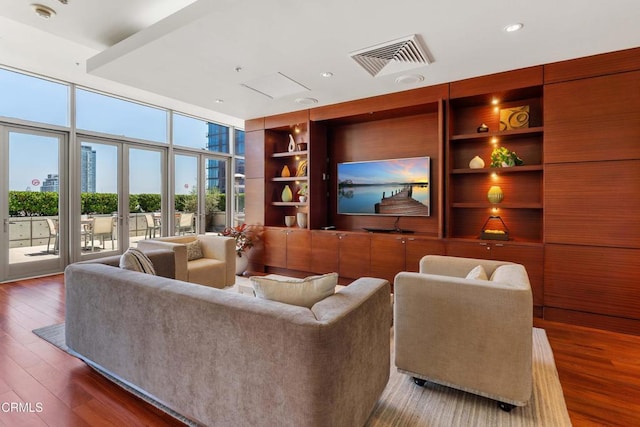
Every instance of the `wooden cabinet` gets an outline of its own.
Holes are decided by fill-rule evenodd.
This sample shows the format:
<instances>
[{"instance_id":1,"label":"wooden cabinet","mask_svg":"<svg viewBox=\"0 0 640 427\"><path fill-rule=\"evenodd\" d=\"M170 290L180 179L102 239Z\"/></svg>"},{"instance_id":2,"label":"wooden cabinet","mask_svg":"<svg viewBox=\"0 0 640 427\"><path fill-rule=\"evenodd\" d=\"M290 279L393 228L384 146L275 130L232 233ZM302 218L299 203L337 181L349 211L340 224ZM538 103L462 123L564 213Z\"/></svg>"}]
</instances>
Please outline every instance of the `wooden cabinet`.
<instances>
[{"instance_id":1,"label":"wooden cabinet","mask_svg":"<svg viewBox=\"0 0 640 427\"><path fill-rule=\"evenodd\" d=\"M541 74L524 75L532 86L499 90L500 84L492 93L475 93L450 99L448 137L446 146L447 162L447 214L448 222L447 237L477 239L486 221L492 216L499 216L506 225L510 240L532 242L542 242L543 230L543 127ZM516 153L525 165L509 167L491 167L491 153L496 147L502 147ZM498 204L491 204L486 196L491 186L500 186L504 199ZM485 162L484 168L470 168L470 161L477 155ZM484 123L489 130L479 133L478 129ZM518 116L520 121L510 120L508 114Z\"/></svg>"},{"instance_id":2,"label":"wooden cabinet","mask_svg":"<svg viewBox=\"0 0 640 427\"><path fill-rule=\"evenodd\" d=\"M305 272L310 271L311 240L309 231L302 229L266 227L263 234L264 242L264 255L263 262L265 266L270 267L282 268Z\"/></svg>"},{"instance_id":3,"label":"wooden cabinet","mask_svg":"<svg viewBox=\"0 0 640 427\"><path fill-rule=\"evenodd\" d=\"M444 254L444 246L441 240L438 239L397 234L371 234L371 276L387 279L392 285L396 274L402 271L410 271L417 272L419 269L419 261L423 256L432 254L437 255Z\"/></svg>"},{"instance_id":4,"label":"wooden cabinet","mask_svg":"<svg viewBox=\"0 0 640 427\"><path fill-rule=\"evenodd\" d=\"M312 271L319 273L337 272L341 278L355 279L370 275L370 262L371 258L370 247L370 236L366 233L344 232L313 230L311 233L311 245Z\"/></svg>"},{"instance_id":5,"label":"wooden cabinet","mask_svg":"<svg viewBox=\"0 0 640 427\"><path fill-rule=\"evenodd\" d=\"M450 239L446 243L446 255L472 258L487 259L514 262L525 266L532 288L534 308L534 312L538 317L542 317L542 307L545 303L544 298L544 248L542 244L480 241L473 242L465 240Z\"/></svg>"}]
</instances>

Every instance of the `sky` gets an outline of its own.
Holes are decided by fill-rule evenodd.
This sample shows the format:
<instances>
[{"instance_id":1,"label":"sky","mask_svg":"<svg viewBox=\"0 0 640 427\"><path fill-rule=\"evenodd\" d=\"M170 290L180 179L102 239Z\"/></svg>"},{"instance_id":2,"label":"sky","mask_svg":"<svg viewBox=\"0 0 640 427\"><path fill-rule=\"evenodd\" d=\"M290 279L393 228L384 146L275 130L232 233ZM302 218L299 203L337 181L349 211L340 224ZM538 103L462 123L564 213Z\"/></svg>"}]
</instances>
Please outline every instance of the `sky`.
<instances>
[{"instance_id":1,"label":"sky","mask_svg":"<svg viewBox=\"0 0 640 427\"><path fill-rule=\"evenodd\" d=\"M381 184L393 182L410 183L429 183L429 157L418 157L416 158L394 159L379 161L358 162L342 163L338 165L338 181L350 180L355 184Z\"/></svg>"},{"instance_id":2,"label":"sky","mask_svg":"<svg viewBox=\"0 0 640 427\"><path fill-rule=\"evenodd\" d=\"M167 127L168 115L166 111L115 98L104 96L79 88L76 92L77 115L77 128L163 143L167 142ZM0 69L0 115L67 127L69 123L69 86ZM58 159L59 139L54 136L32 135L12 131L9 135L9 190L37 191L48 175L59 173ZM160 152L132 148L129 153L130 194L159 193L162 181ZM80 138L81 144L91 146L96 152L96 192L117 192L117 145L104 144ZM194 148L205 148L207 141L207 122L174 113L174 140L176 144ZM195 156L177 156L176 161L176 194L188 194L196 184L197 176Z\"/></svg>"}]
</instances>

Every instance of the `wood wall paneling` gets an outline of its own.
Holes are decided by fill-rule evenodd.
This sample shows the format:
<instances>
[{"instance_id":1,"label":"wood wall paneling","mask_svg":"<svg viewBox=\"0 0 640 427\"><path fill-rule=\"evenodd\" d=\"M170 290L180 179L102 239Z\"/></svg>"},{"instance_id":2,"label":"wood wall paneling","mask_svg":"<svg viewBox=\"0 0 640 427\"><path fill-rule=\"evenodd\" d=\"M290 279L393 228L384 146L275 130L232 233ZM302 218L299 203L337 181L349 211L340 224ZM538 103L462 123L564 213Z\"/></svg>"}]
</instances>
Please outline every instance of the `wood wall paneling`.
<instances>
[{"instance_id":1,"label":"wood wall paneling","mask_svg":"<svg viewBox=\"0 0 640 427\"><path fill-rule=\"evenodd\" d=\"M264 125L265 129L278 129L282 130L286 129L290 129L297 124L306 126L309 119L309 110L301 110L293 112L281 114L267 117L264 118Z\"/></svg>"},{"instance_id":2,"label":"wood wall paneling","mask_svg":"<svg viewBox=\"0 0 640 427\"><path fill-rule=\"evenodd\" d=\"M550 307L545 307L543 316L545 320L593 328L621 333L625 334L640 335L640 321L636 319L632 319L615 316L609 316L592 313Z\"/></svg>"},{"instance_id":3,"label":"wood wall paneling","mask_svg":"<svg viewBox=\"0 0 640 427\"><path fill-rule=\"evenodd\" d=\"M640 249L546 244L545 249L545 305L551 307L640 320L640 264Z\"/></svg>"},{"instance_id":4,"label":"wood wall paneling","mask_svg":"<svg viewBox=\"0 0 640 427\"><path fill-rule=\"evenodd\" d=\"M419 262L425 255L445 255L445 250L444 241L441 239L425 238L409 236L406 237L405 260L405 271L415 272L419 272Z\"/></svg>"},{"instance_id":5,"label":"wood wall paneling","mask_svg":"<svg viewBox=\"0 0 640 427\"><path fill-rule=\"evenodd\" d=\"M630 49L591 56L544 65L544 76L545 84L553 83L570 80L580 79L635 70L640 70L640 48Z\"/></svg>"},{"instance_id":6,"label":"wood wall paneling","mask_svg":"<svg viewBox=\"0 0 640 427\"><path fill-rule=\"evenodd\" d=\"M265 132L262 130L258 130L254 131L245 131L245 178L264 178L265 174Z\"/></svg>"},{"instance_id":7,"label":"wood wall paneling","mask_svg":"<svg viewBox=\"0 0 640 427\"><path fill-rule=\"evenodd\" d=\"M246 120L244 124L244 128L245 132L248 132L257 130L261 130L265 128L264 125L265 120L263 116L260 118Z\"/></svg>"},{"instance_id":8,"label":"wood wall paneling","mask_svg":"<svg viewBox=\"0 0 640 427\"><path fill-rule=\"evenodd\" d=\"M614 246L632 248L640 248L640 175L640 160L627 160L623 161L593 162L545 165L545 243L564 243L603 246Z\"/></svg>"},{"instance_id":9,"label":"wood wall paneling","mask_svg":"<svg viewBox=\"0 0 640 427\"><path fill-rule=\"evenodd\" d=\"M249 178L245 179L245 222L248 224L265 224L265 183L264 178L260 177L261 178Z\"/></svg>"},{"instance_id":10,"label":"wood wall paneling","mask_svg":"<svg viewBox=\"0 0 640 427\"><path fill-rule=\"evenodd\" d=\"M543 66L536 66L527 68L488 75L454 82L450 83L450 90L449 97L456 98L472 96L489 93L500 92L529 87L534 86L541 86L543 83Z\"/></svg>"},{"instance_id":11,"label":"wood wall paneling","mask_svg":"<svg viewBox=\"0 0 640 427\"><path fill-rule=\"evenodd\" d=\"M545 163L634 159L640 159L640 92L640 71L632 72L545 86L544 108L545 122Z\"/></svg>"},{"instance_id":12,"label":"wood wall paneling","mask_svg":"<svg viewBox=\"0 0 640 427\"><path fill-rule=\"evenodd\" d=\"M404 116L427 112L435 112L437 108L436 100L448 98L449 84L441 84L413 90L394 93L345 102L321 107L317 107L310 110L310 120L315 121L331 120L335 119L344 120L348 118L365 121ZM367 114L373 117L366 118Z\"/></svg>"},{"instance_id":13,"label":"wood wall paneling","mask_svg":"<svg viewBox=\"0 0 640 427\"><path fill-rule=\"evenodd\" d=\"M439 134L440 120L438 113L432 113L406 117L338 126L329 129L329 171L330 175L329 188L330 194L329 221L339 229L346 230L360 230L364 227L389 227L396 218L367 216L337 215L337 179L336 175L337 163L344 162L427 156L431 158L430 184L431 192L431 217L402 217L401 227L438 236L438 225L440 196L436 190L439 186L440 174L441 139Z\"/></svg>"}]
</instances>

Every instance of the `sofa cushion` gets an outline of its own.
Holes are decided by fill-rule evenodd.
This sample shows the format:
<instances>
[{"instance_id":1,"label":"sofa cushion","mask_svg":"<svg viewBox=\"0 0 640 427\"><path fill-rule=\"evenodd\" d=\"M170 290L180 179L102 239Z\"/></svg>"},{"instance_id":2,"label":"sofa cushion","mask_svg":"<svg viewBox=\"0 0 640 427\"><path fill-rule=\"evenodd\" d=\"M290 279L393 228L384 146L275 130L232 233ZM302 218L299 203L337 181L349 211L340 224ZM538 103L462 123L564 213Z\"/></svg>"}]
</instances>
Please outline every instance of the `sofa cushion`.
<instances>
[{"instance_id":1,"label":"sofa cushion","mask_svg":"<svg viewBox=\"0 0 640 427\"><path fill-rule=\"evenodd\" d=\"M196 240L186 243L187 253L187 260L190 261L198 259L203 258L204 254L203 256L202 247L200 241L196 239Z\"/></svg>"},{"instance_id":2,"label":"sofa cushion","mask_svg":"<svg viewBox=\"0 0 640 427\"><path fill-rule=\"evenodd\" d=\"M156 274L153 264L151 261L143 252L136 248L129 248L120 258L119 266L123 269L136 271L154 275Z\"/></svg>"},{"instance_id":3,"label":"sofa cushion","mask_svg":"<svg viewBox=\"0 0 640 427\"><path fill-rule=\"evenodd\" d=\"M338 273L329 273L321 276L312 276L302 279L289 278L285 279L276 279L265 277L259 277L255 276L251 277L252 284L257 297L299 306L310 308L316 303L333 294L334 294L338 278Z\"/></svg>"},{"instance_id":4,"label":"sofa cushion","mask_svg":"<svg viewBox=\"0 0 640 427\"><path fill-rule=\"evenodd\" d=\"M484 268L482 265L479 265L475 267L467 274L466 279L481 280L488 280L488 277Z\"/></svg>"}]
</instances>

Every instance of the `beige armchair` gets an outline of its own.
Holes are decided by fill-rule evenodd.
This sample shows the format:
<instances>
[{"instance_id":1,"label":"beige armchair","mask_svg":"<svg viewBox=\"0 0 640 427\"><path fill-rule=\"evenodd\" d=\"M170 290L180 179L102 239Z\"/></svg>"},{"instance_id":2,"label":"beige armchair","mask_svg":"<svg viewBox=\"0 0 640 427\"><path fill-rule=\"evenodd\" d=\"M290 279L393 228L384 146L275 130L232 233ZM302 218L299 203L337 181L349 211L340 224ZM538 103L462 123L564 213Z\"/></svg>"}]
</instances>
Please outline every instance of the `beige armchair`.
<instances>
[{"instance_id":1,"label":"beige armchair","mask_svg":"<svg viewBox=\"0 0 640 427\"><path fill-rule=\"evenodd\" d=\"M218 288L230 286L235 283L235 266L236 258L234 238L215 235L188 235L186 236L173 236L138 241L138 248L145 251L155 249L172 249L175 254L175 279ZM203 257L198 259L188 260L187 244L199 241Z\"/></svg>"},{"instance_id":2,"label":"beige armchair","mask_svg":"<svg viewBox=\"0 0 640 427\"><path fill-rule=\"evenodd\" d=\"M523 265L497 261L443 256L427 256L421 259L419 273L400 272L394 279L394 316L395 364L398 370L411 376L418 385L425 386L425 380L498 400L500 408L508 412L515 406L525 406L532 396L532 296L528 276ZM467 279L467 275L480 264L491 280Z\"/></svg>"}]
</instances>

